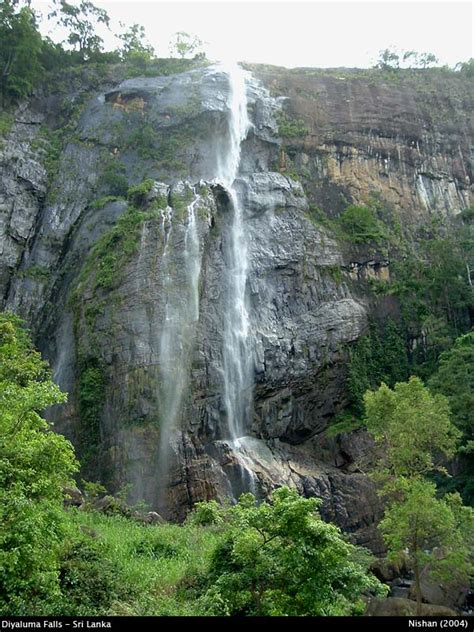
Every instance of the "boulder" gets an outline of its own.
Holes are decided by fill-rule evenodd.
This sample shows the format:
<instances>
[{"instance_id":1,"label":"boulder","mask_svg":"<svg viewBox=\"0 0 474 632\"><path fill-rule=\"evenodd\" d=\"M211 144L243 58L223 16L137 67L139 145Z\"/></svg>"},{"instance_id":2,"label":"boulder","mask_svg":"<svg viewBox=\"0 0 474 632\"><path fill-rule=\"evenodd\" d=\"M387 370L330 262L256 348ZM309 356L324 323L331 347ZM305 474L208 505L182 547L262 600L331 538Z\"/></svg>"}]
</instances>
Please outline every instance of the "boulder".
<instances>
[{"instance_id":1,"label":"boulder","mask_svg":"<svg viewBox=\"0 0 474 632\"><path fill-rule=\"evenodd\" d=\"M409 599L394 597L390 597L385 599L375 598L368 599L365 615L368 616L415 616L417 611L417 602ZM445 606L426 604L422 604L421 616L457 616L457 612Z\"/></svg>"},{"instance_id":2,"label":"boulder","mask_svg":"<svg viewBox=\"0 0 474 632\"><path fill-rule=\"evenodd\" d=\"M64 504L67 508L67 506L73 506L80 507L84 502L84 496L81 491L77 487L63 487L63 492L65 497L64 500Z\"/></svg>"},{"instance_id":3,"label":"boulder","mask_svg":"<svg viewBox=\"0 0 474 632\"><path fill-rule=\"evenodd\" d=\"M423 601L429 604L435 604L449 607L450 608L456 608L460 607L464 604L470 588L469 582L455 577L446 582L441 582L429 577L428 573L426 570L422 575L421 583L422 597ZM415 598L415 588L412 584L410 592L410 598Z\"/></svg>"}]
</instances>

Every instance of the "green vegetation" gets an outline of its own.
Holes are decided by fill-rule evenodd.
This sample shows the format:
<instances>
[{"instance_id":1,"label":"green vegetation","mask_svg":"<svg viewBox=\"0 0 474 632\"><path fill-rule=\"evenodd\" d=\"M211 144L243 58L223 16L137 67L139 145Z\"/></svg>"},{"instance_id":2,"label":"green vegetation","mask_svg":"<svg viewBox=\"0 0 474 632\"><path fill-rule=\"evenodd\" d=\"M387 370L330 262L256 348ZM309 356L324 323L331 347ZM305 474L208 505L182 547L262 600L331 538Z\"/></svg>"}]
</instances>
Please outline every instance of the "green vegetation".
<instances>
[{"instance_id":1,"label":"green vegetation","mask_svg":"<svg viewBox=\"0 0 474 632\"><path fill-rule=\"evenodd\" d=\"M370 561L370 555L345 541L339 529L322 521L317 511L321 501L301 498L296 491L284 487L274 491L269 501L257 505L253 494L243 494L235 507L226 512L230 521L220 544L213 553L209 570L202 580L205 588L201 601L206 613L214 615L328 615L361 614L365 608L360 595L368 591L384 595L384 587L367 571Z\"/></svg>"},{"instance_id":2,"label":"green vegetation","mask_svg":"<svg viewBox=\"0 0 474 632\"><path fill-rule=\"evenodd\" d=\"M417 345L412 354L413 371L426 379L434 372L440 352L450 348L457 336L467 332L471 325L471 314L474 307L474 294L469 279L469 270L474 260L474 240L472 236L473 226L459 226L450 235L422 240L417 251L407 255L403 260L394 262L391 268L392 282L385 285L385 293L396 296L399 301L403 319L406 324L408 334L412 338L418 338Z\"/></svg>"},{"instance_id":3,"label":"green vegetation","mask_svg":"<svg viewBox=\"0 0 474 632\"><path fill-rule=\"evenodd\" d=\"M173 58L177 54L182 59L194 54L200 57L204 57L203 50L202 52L203 42L197 36L193 36L186 32L181 31L176 33L170 45L170 53Z\"/></svg>"},{"instance_id":4,"label":"green vegetation","mask_svg":"<svg viewBox=\"0 0 474 632\"><path fill-rule=\"evenodd\" d=\"M65 534L65 523L62 505L63 496L62 489L69 481L76 468L72 446L63 436L50 432L50 426L37 412L49 406L65 401L66 397L52 381L46 364L32 347L27 335L21 328L21 323L13 314L0 314L0 568L0 609L3 614L31 614L38 602L53 600L59 593L59 549Z\"/></svg>"},{"instance_id":5,"label":"green vegetation","mask_svg":"<svg viewBox=\"0 0 474 632\"><path fill-rule=\"evenodd\" d=\"M459 72L461 74L471 78L474 77L474 58L470 58L467 62L460 62L456 65L455 70Z\"/></svg>"},{"instance_id":6,"label":"green vegetation","mask_svg":"<svg viewBox=\"0 0 474 632\"><path fill-rule=\"evenodd\" d=\"M474 307L474 293L472 287L472 272L474 261L474 226L472 220L474 213L467 207L447 230L434 222L421 233L416 244L407 244L402 252L392 236L389 242L395 246L395 256L390 265L390 281L370 280L371 291L378 296L388 295L396 297L401 311L400 328L406 341L412 341L407 349L410 371L426 380L436 371L439 355L451 347L457 337L469 331ZM394 226L388 228L389 234L394 235ZM371 389L378 384L371 383Z\"/></svg>"},{"instance_id":7,"label":"green vegetation","mask_svg":"<svg viewBox=\"0 0 474 632\"><path fill-rule=\"evenodd\" d=\"M147 179L138 184L128 188L127 193L127 197L131 203L138 207L140 207L146 204L146 200L148 195L152 189L153 185L153 180Z\"/></svg>"},{"instance_id":8,"label":"green vegetation","mask_svg":"<svg viewBox=\"0 0 474 632\"><path fill-rule=\"evenodd\" d=\"M112 158L107 161L102 177L102 183L107 187L107 196L113 196L124 197L127 195L128 187L128 181L125 175L125 169L123 164L117 159Z\"/></svg>"},{"instance_id":9,"label":"green vegetation","mask_svg":"<svg viewBox=\"0 0 474 632\"><path fill-rule=\"evenodd\" d=\"M12 127L14 122L14 118L12 114L4 111L5 112L0 112L0 136L4 136L8 134Z\"/></svg>"},{"instance_id":10,"label":"green vegetation","mask_svg":"<svg viewBox=\"0 0 474 632\"><path fill-rule=\"evenodd\" d=\"M455 489L459 490L466 504L474 505L474 465L472 457L474 446L474 331L471 332L458 338L450 350L443 352L440 356L437 370L428 381L428 385L431 391L442 394L447 397L452 414L453 422L462 433L462 439L459 458L462 466L462 471L455 476L438 479L443 488L450 490Z\"/></svg>"},{"instance_id":11,"label":"green vegetation","mask_svg":"<svg viewBox=\"0 0 474 632\"><path fill-rule=\"evenodd\" d=\"M393 562L408 562L414 574L418 614L421 614L422 591L421 580L423 570L429 568L430 575L439 581L448 581L459 580L463 582L469 581L473 574L474 514L471 508L463 507L459 495L450 494L438 499L435 484L419 478L410 480L402 479L397 488L397 499L390 502L380 525L389 553L388 558Z\"/></svg>"},{"instance_id":12,"label":"green vegetation","mask_svg":"<svg viewBox=\"0 0 474 632\"><path fill-rule=\"evenodd\" d=\"M336 218L329 218L322 209L310 204L307 216L316 226L323 226L333 233L336 238L350 244L369 246L373 250L387 254L390 249L398 249L402 241L401 227L389 209L377 197L373 197L364 205L348 205L342 213Z\"/></svg>"},{"instance_id":13,"label":"green vegetation","mask_svg":"<svg viewBox=\"0 0 474 632\"><path fill-rule=\"evenodd\" d=\"M339 218L339 224L347 239L356 244L364 244L373 242L378 245L388 241L389 237L388 233L384 225L377 217L374 206L349 205Z\"/></svg>"},{"instance_id":14,"label":"green vegetation","mask_svg":"<svg viewBox=\"0 0 474 632\"><path fill-rule=\"evenodd\" d=\"M394 386L396 382L402 381L408 378L409 372L409 367L406 338L403 328L390 318L383 326L374 322L370 324L368 333L360 338L349 350L349 364L347 382L347 388L349 399L349 410L359 417L363 414L363 397L366 391L378 387L383 381L390 386Z\"/></svg>"},{"instance_id":15,"label":"green vegetation","mask_svg":"<svg viewBox=\"0 0 474 632\"><path fill-rule=\"evenodd\" d=\"M110 20L106 10L96 6L89 0L81 0L75 4L60 0L53 0L46 20L64 36L63 42L54 42L48 37L43 37L39 31L35 11L26 0L4 0L0 5L0 107L8 107L27 97L38 84L50 73L56 74L66 69L80 69L85 65L97 67L98 73L104 74L104 68L108 65L123 63L126 67L128 76L142 74L153 76L185 71L208 63L203 52L198 50L202 44L197 38L186 33L177 33L170 52L180 58L157 59L153 48L146 40L144 27L138 24L127 26L118 36L121 45L115 50L104 52L104 41L98 34L101 25L109 28ZM191 53L196 53L193 59L184 58Z\"/></svg>"},{"instance_id":16,"label":"green vegetation","mask_svg":"<svg viewBox=\"0 0 474 632\"><path fill-rule=\"evenodd\" d=\"M105 398L105 372L103 367L98 359L93 357L79 360L78 400L81 425L80 429L81 461L84 468L93 465L98 457L98 453L100 445L100 420Z\"/></svg>"},{"instance_id":17,"label":"green vegetation","mask_svg":"<svg viewBox=\"0 0 474 632\"><path fill-rule=\"evenodd\" d=\"M130 258L138 249L140 241L140 229L144 221L159 218L159 210L139 210L131 205L126 212L119 218L114 226L97 241L88 258L81 273L73 298L77 299L82 287L87 279L93 279L93 289L110 289L116 286L120 279L119 275L120 271Z\"/></svg>"},{"instance_id":18,"label":"green vegetation","mask_svg":"<svg viewBox=\"0 0 474 632\"><path fill-rule=\"evenodd\" d=\"M19 275L33 279L34 279L40 282L45 282L49 279L51 275L51 271L47 268L43 266L37 265L33 265L21 271Z\"/></svg>"},{"instance_id":19,"label":"green vegetation","mask_svg":"<svg viewBox=\"0 0 474 632\"><path fill-rule=\"evenodd\" d=\"M96 512L94 497L105 492L98 484L84 484L87 499L81 511L63 508L63 490L77 466L69 442L51 431L37 411L66 398L51 381L48 367L34 350L17 317L4 313L0 318L0 558L3 572L0 578L0 603L3 614L128 615L327 615L363 614L363 595L386 595L386 589L368 570L372 560L368 552L349 543L338 528L321 520L318 510L321 500L301 498L296 491L285 488L276 489L268 500L257 504L254 495L245 493L234 507L220 507L216 501L198 503L184 525L148 525L140 522L141 517L112 497L105 514ZM374 436L378 458L374 473L387 507L380 527L389 551L389 559L412 567L419 606L421 602L421 576L427 570L440 581L455 577L464 581L472 573L473 513L455 493L439 497L435 484L424 477L436 468L440 457L452 458L460 432L450 422L448 401L443 395L431 394L418 377L399 383L392 390L386 385L365 394L365 420L368 431ZM97 437L105 384L104 370L97 359L90 357L80 362L79 406L85 433ZM473 349L471 336L463 336L452 353L443 356L439 376L432 384L451 385L450 396L463 414L462 396L446 376L450 366L458 367L458 377L468 371Z\"/></svg>"},{"instance_id":20,"label":"green vegetation","mask_svg":"<svg viewBox=\"0 0 474 632\"><path fill-rule=\"evenodd\" d=\"M278 136L288 139L292 139L303 138L308 135L309 131L304 121L300 119L291 118L284 112L279 112L277 116L278 130Z\"/></svg>"},{"instance_id":21,"label":"green vegetation","mask_svg":"<svg viewBox=\"0 0 474 632\"><path fill-rule=\"evenodd\" d=\"M138 24L133 24L118 36L122 43L122 46L119 52L122 61L128 62L137 67L145 69L147 65L155 56L155 52L152 46L147 42L144 27Z\"/></svg>"},{"instance_id":22,"label":"green vegetation","mask_svg":"<svg viewBox=\"0 0 474 632\"><path fill-rule=\"evenodd\" d=\"M119 515L106 515L93 511L68 510L70 525L70 544L65 543L61 562L62 590L63 596L56 610L66 615L95 615L185 616L202 614L195 591L199 584L199 578L209 567L212 555L217 545L222 539L222 531L215 527L200 527L189 524L149 526Z\"/></svg>"},{"instance_id":23,"label":"green vegetation","mask_svg":"<svg viewBox=\"0 0 474 632\"><path fill-rule=\"evenodd\" d=\"M411 377L408 382L398 382L392 390L384 383L375 391L368 391L364 396L365 410L365 420L368 430L375 438L376 446L380 448L380 454L377 463L377 474L388 481L395 481L402 477L410 478L423 476L437 468L434 460L442 455L446 458L453 458L460 433L451 422L448 400L442 395L430 393L419 378Z\"/></svg>"},{"instance_id":24,"label":"green vegetation","mask_svg":"<svg viewBox=\"0 0 474 632\"><path fill-rule=\"evenodd\" d=\"M17 11L13 0L4 0L0 6L0 106L5 106L11 102L25 97L30 93L36 80L40 76L42 68L40 61L40 55L42 47L42 39L37 29L34 12L27 6L23 7Z\"/></svg>"},{"instance_id":25,"label":"green vegetation","mask_svg":"<svg viewBox=\"0 0 474 632\"><path fill-rule=\"evenodd\" d=\"M426 52L420 53L416 51L399 51L394 48L387 48L379 52L379 56L375 68L383 70L397 70L403 67L412 69L417 68L426 69L436 65L439 61L437 57L432 53L428 53Z\"/></svg>"},{"instance_id":26,"label":"green vegetation","mask_svg":"<svg viewBox=\"0 0 474 632\"><path fill-rule=\"evenodd\" d=\"M374 436L378 458L373 470L373 476L380 486L380 493L385 502L385 513L380 525L391 559L395 561L403 560L413 569L417 602L417 614L421 613L422 592L421 579L424 570L444 581L457 577L467 582L473 574L474 510L464 506L458 493L438 498L435 484L425 478L436 469L444 469L438 463L441 457L448 459L453 458L461 432L451 423L448 400L442 395L430 393L419 378L411 377L408 382L397 383L392 391L385 383L376 391L368 391L364 397L366 429Z\"/></svg>"},{"instance_id":27,"label":"green vegetation","mask_svg":"<svg viewBox=\"0 0 474 632\"><path fill-rule=\"evenodd\" d=\"M214 501L199 503L185 525L144 525L128 507L125 515L121 503L113 498L106 515L94 511L94 497L105 491L98 484L85 484L87 499L81 511L63 508L64 489L77 467L71 445L60 435L52 432L37 411L67 399L51 381L48 367L33 348L18 319L8 313L0 316L0 534L0 604L3 615L94 615L285 614L332 614L361 613L363 605L358 596L368 591L383 595L385 589L368 571L370 555L345 541L339 529L322 521L317 511L320 501L304 498L286 488L276 490L269 501L258 504L251 494L243 495L236 507L222 508ZM88 435L95 436L104 396L104 374L99 362L92 358L81 361L79 407Z\"/></svg>"},{"instance_id":28,"label":"green vegetation","mask_svg":"<svg viewBox=\"0 0 474 632\"><path fill-rule=\"evenodd\" d=\"M104 196L95 200L90 204L90 208L97 210L101 209L108 204L111 203L121 200L123 200L123 198L119 196L110 195L108 196Z\"/></svg>"},{"instance_id":29,"label":"green vegetation","mask_svg":"<svg viewBox=\"0 0 474 632\"><path fill-rule=\"evenodd\" d=\"M127 77L142 76L167 76L184 72L194 69L208 66L210 63L206 58L196 57L192 59L184 58L159 58L151 60L145 64L138 65L134 63L127 68Z\"/></svg>"}]
</instances>

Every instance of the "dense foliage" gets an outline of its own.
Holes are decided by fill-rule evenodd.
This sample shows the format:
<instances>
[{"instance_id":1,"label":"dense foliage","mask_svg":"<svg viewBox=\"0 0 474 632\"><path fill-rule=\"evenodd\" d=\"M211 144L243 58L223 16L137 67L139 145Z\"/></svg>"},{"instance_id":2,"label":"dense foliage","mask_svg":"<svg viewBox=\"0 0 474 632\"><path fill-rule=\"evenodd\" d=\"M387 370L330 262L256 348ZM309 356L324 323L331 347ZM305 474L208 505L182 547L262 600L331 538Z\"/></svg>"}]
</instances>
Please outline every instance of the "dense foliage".
<instances>
[{"instance_id":1,"label":"dense foliage","mask_svg":"<svg viewBox=\"0 0 474 632\"><path fill-rule=\"evenodd\" d=\"M375 208L370 205L349 205L340 216L339 221L341 228L352 242L357 244L364 243L370 243L381 244L388 240L388 233L384 225L377 216Z\"/></svg>"},{"instance_id":2,"label":"dense foliage","mask_svg":"<svg viewBox=\"0 0 474 632\"><path fill-rule=\"evenodd\" d=\"M293 490L282 488L274 491L269 501L258 504L252 494L243 494L237 505L227 512L229 522L222 541L213 554L209 570L203 584L209 586L201 600L205 612L215 615L344 615L361 613L365 609L360 597L365 592L384 594L384 588L367 570L371 557L347 542L338 528L323 521L317 510L322 501L302 498Z\"/></svg>"},{"instance_id":3,"label":"dense foliage","mask_svg":"<svg viewBox=\"0 0 474 632\"><path fill-rule=\"evenodd\" d=\"M430 378L428 385L433 392L440 393L447 397L452 414L453 422L462 433L462 440L459 455L461 470L452 477L443 477L442 482L444 487L451 489L459 489L466 503L474 505L474 465L473 461L474 441L474 331L471 332L458 338L451 349L441 354L437 371Z\"/></svg>"},{"instance_id":4,"label":"dense foliage","mask_svg":"<svg viewBox=\"0 0 474 632\"><path fill-rule=\"evenodd\" d=\"M397 496L388 503L380 528L388 548L389 559L398 562L407 561L413 570L419 614L422 600L422 591L421 580L423 571L428 570L431 576L442 582L452 582L458 580L465 583L472 579L474 568L473 550L474 538L474 512L471 508L463 507L459 494L450 494L441 498L437 497L436 485L420 477L399 479L397 486Z\"/></svg>"},{"instance_id":5,"label":"dense foliage","mask_svg":"<svg viewBox=\"0 0 474 632\"><path fill-rule=\"evenodd\" d=\"M364 397L365 409L365 419L368 431L373 435L380 453L377 463L377 472L389 481L402 477L422 476L436 468L435 457L442 455L447 458L452 458L455 452L460 433L451 422L448 401L444 396L430 393L419 378L411 377L408 382L398 382L392 390L384 383L375 391L368 391Z\"/></svg>"},{"instance_id":6,"label":"dense foliage","mask_svg":"<svg viewBox=\"0 0 474 632\"><path fill-rule=\"evenodd\" d=\"M59 43L41 35L36 14L28 0L3 0L0 7L0 106L7 107L28 96L50 71L55 72L74 67L90 64L103 65L124 62L136 68L137 72L146 74L155 62L167 62L151 70L152 74L160 74L168 66L176 71L184 69L186 64L175 64L171 62L188 62L191 55L199 62L205 59L201 40L184 32L176 33L170 49L174 60L157 60L154 48L147 42L144 27L138 24L122 25L125 29L116 36L120 43L114 51L104 51L104 41L100 34L100 29L109 29L110 19L106 10L96 6L89 0L82 0L73 3L62 0L52 0L45 18L64 35L64 40Z\"/></svg>"},{"instance_id":7,"label":"dense foliage","mask_svg":"<svg viewBox=\"0 0 474 632\"><path fill-rule=\"evenodd\" d=\"M52 430L41 414L46 407L66 401L18 320L11 313L0 315L0 609L3 614L126 614L337 615L362 613L362 595L384 593L384 587L367 571L370 560L365 551L348 543L338 528L321 520L318 499L305 499L287 488L276 490L268 501L257 504L253 495L244 495L234 508L222 508L214 501L199 503L185 525L148 526L119 515L102 516L86 503L84 512L63 509L64 491L77 468L71 443ZM380 526L392 560L406 560L413 570L419 603L421 599L420 578L424 566L443 580L447 576L466 578L472 571L473 515L456 493L442 495L442 490L459 489L467 503L474 500L472 453L474 442L474 333L466 333L472 326L474 299L471 277L474 263L473 207L465 210L449 230L439 225L428 226L405 251L400 250L400 228L385 221L379 204L349 205L329 227L345 242L384 254L393 250L392 282L373 283L374 293L396 296L401 310L398 319L375 324L350 348L347 386L350 415L360 421L365 414L367 429L374 437L379 458L373 472L387 507ZM74 3L54 0L51 16L65 31L65 41L57 44L39 33L37 17L29 2L5 0L0 4L0 107L0 135L8 133L14 121L13 106L32 93L48 73L95 64L103 70L106 64L121 63L131 66L131 74L169 74L189 69L186 57L195 53L202 62L201 42L184 32L177 33L170 52L181 59L157 60L140 24L124 27L117 50L106 53L97 26L109 26L108 13L87 0ZM122 162L110 156L104 157L101 198L91 205L92 211L115 199L128 200L128 209L94 247L72 299L79 303L89 274L93 297L114 288L124 266L138 248L142 222L161 218L159 204L148 208L147 201L153 182L147 179L130 188ZM102 365L95 357L78 357L78 404L83 465L97 457L106 376ZM119 150L135 148L141 160L159 159L159 167L180 172L180 151L194 132L185 125L161 138L141 110L128 113ZM377 67L391 73L403 66L426 68L437 62L432 54L409 51L403 54L387 49L381 52ZM38 136L46 143L44 162L51 183L57 170L67 127L53 131L45 129ZM304 141L310 132L307 123L282 111L277 117L278 132L288 146ZM460 440L461 475L447 476L447 463ZM50 272L39 266L29 268L30 277L45 280ZM474 75L472 59L456 69L468 77ZM67 112L70 133L80 107ZM411 372L428 380L429 391L417 376L406 382Z\"/></svg>"},{"instance_id":8,"label":"dense foliage","mask_svg":"<svg viewBox=\"0 0 474 632\"><path fill-rule=\"evenodd\" d=\"M270 501L257 505L253 495L244 495L235 507L223 509L214 501L199 503L185 527L169 527L175 534L170 540L165 529L126 526L127 519L113 513L122 513L119 501L108 504L114 539L123 529L133 532L133 537L115 544L101 540L90 530L79 529L75 512L63 508L64 490L76 468L72 445L62 436L52 432L39 413L48 406L65 401L65 396L51 380L48 366L34 349L19 320L10 313L0 316L0 530L0 607L4 614L99 614L128 612L154 614L182 613L193 603L194 613L297 614L341 614L359 612L364 608L358 597L365 591L383 592L383 588L367 570L369 559L364 551L346 542L338 528L322 521L317 511L320 501L301 498L298 493L285 488L275 491ZM97 416L102 397L103 379L100 367L92 362L83 362L80 384L79 406L92 434L97 432ZM156 582L174 558L179 558L180 574L170 576L175 597L156 596ZM181 543L195 539L205 543L204 554L184 552L176 543L176 535ZM86 501L83 510L95 513L93 501ZM143 563L147 570L147 580L140 574ZM100 486L87 484L88 494ZM145 587L150 592L144 595L139 591Z\"/></svg>"},{"instance_id":9,"label":"dense foliage","mask_svg":"<svg viewBox=\"0 0 474 632\"><path fill-rule=\"evenodd\" d=\"M348 396L351 411L360 417L364 411L363 398L366 391L378 387L383 381L392 388L396 383L407 379L409 375L409 366L406 337L402 326L398 325L394 320L390 319L383 324L372 322L366 335L362 336L351 348L349 352L349 363L347 383Z\"/></svg>"},{"instance_id":10,"label":"dense foliage","mask_svg":"<svg viewBox=\"0 0 474 632\"><path fill-rule=\"evenodd\" d=\"M2 314L0 318L0 568L0 609L1 613L31 614L37 601L54 599L59 591L59 546L64 536L63 487L69 480L76 468L72 446L63 436L50 432L49 425L39 414L45 407L65 401L65 396L51 380L47 365L34 350L18 319L12 315Z\"/></svg>"},{"instance_id":11,"label":"dense foliage","mask_svg":"<svg viewBox=\"0 0 474 632\"><path fill-rule=\"evenodd\" d=\"M474 535L474 510L463 506L459 493L438 497L435 484L425 477L439 467L439 458L453 458L460 432L451 422L448 401L444 396L431 394L418 377L412 377L408 382L396 384L393 390L382 384L378 390L366 392L365 400L367 430L374 436L377 452L377 460L373 470L374 478L380 486L380 492L385 504L385 513L380 525L388 549L389 557L396 561L405 560L413 570L418 609L420 615L422 596L421 581L422 571L427 570L442 580L452 580L455 575L465 581L472 577L473 568L472 546Z\"/></svg>"}]
</instances>

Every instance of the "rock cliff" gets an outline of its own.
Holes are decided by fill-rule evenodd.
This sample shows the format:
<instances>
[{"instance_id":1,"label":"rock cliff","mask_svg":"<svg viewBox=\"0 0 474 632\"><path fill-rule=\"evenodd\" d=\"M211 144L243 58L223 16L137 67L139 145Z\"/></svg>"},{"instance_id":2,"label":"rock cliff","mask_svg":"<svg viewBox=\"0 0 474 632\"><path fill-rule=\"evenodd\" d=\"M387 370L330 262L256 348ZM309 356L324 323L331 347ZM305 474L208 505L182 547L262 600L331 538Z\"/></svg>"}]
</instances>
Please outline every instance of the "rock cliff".
<instances>
[{"instance_id":1,"label":"rock cliff","mask_svg":"<svg viewBox=\"0 0 474 632\"><path fill-rule=\"evenodd\" d=\"M25 317L60 386L70 394L68 404L48 412L57 430L74 440L89 476L101 478L113 490L130 483L130 500L143 499L168 517L181 519L196 500L235 497L244 489L263 494L284 483L324 499L323 515L339 524L359 542L378 548L373 529L379 513L374 489L357 467L359 456L370 451L370 443L362 431L330 438L324 430L348 400L345 385L348 347L366 330L369 316L397 310L392 300L376 300L365 282L368 276L388 278L391 254L344 243L314 213L317 206L328 218L335 217L349 204L383 200L391 222L399 222L405 239L413 240L433 216L448 222L472 200L472 89L458 76L414 72L381 79L375 72L296 70L251 66L247 81L247 108L252 125L241 146L240 165L235 185L243 212L247 258L246 287L253 367L252 415L244 436L236 440L228 434L228 412L223 401L223 356L232 220L236 210L229 190L216 180L216 163L229 144L229 77L220 67L210 66L175 75L125 79L111 73L92 84L66 85L55 97L40 95L16 112L15 123L0 147L0 278L2 306ZM286 124L296 120L301 128L296 134Z\"/></svg>"}]
</instances>

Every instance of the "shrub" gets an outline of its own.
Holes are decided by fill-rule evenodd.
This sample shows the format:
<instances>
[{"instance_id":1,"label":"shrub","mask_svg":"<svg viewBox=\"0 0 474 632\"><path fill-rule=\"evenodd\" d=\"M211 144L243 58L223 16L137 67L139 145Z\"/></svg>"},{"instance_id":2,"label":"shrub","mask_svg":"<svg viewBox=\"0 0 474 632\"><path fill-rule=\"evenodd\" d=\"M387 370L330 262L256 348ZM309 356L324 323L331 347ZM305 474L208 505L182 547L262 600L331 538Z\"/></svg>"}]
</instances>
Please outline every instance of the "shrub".
<instances>
[{"instance_id":1,"label":"shrub","mask_svg":"<svg viewBox=\"0 0 474 632\"><path fill-rule=\"evenodd\" d=\"M86 536L80 537L76 535L72 543L66 546L60 563L60 583L62 595L61 614L76 615L106 614L114 600L124 597L123 582L121 578L120 568L109 558L113 557L104 551L103 542Z\"/></svg>"},{"instance_id":2,"label":"shrub","mask_svg":"<svg viewBox=\"0 0 474 632\"><path fill-rule=\"evenodd\" d=\"M210 501L206 501L195 503L193 512L189 515L189 521L191 524L203 526L222 524L224 522L223 509L214 499Z\"/></svg>"},{"instance_id":3,"label":"shrub","mask_svg":"<svg viewBox=\"0 0 474 632\"><path fill-rule=\"evenodd\" d=\"M373 242L380 244L388 239L388 235L386 229L377 217L374 209L368 206L349 205L339 218L339 223L342 229L350 240L355 243L368 243Z\"/></svg>"},{"instance_id":4,"label":"shrub","mask_svg":"<svg viewBox=\"0 0 474 632\"><path fill-rule=\"evenodd\" d=\"M226 538L215 550L207 576L208 588L201 598L201 606L209 615L339 615L360 613L363 608L360 595L368 590L384 595L384 587L368 571L369 557L359 548L347 543L338 528L323 521L317 511L321 500L301 498L295 490L281 488L273 492L270 501L257 505L252 493L242 495L237 505L230 511L231 521Z\"/></svg>"},{"instance_id":5,"label":"shrub","mask_svg":"<svg viewBox=\"0 0 474 632\"><path fill-rule=\"evenodd\" d=\"M128 181L124 173L124 168L122 164L115 159L106 166L103 176L103 182L107 187L109 196L117 196L122 197L126 196L128 188Z\"/></svg>"},{"instance_id":6,"label":"shrub","mask_svg":"<svg viewBox=\"0 0 474 632\"><path fill-rule=\"evenodd\" d=\"M154 183L152 179L146 179L139 184L129 187L127 191L127 197L134 205L139 207L145 205L148 195L152 189Z\"/></svg>"},{"instance_id":7,"label":"shrub","mask_svg":"<svg viewBox=\"0 0 474 632\"><path fill-rule=\"evenodd\" d=\"M304 121L300 119L295 119L288 117L285 113L281 112L277 114L278 131L278 135L285 138L292 138L290 139L302 138L308 135L309 131Z\"/></svg>"}]
</instances>

